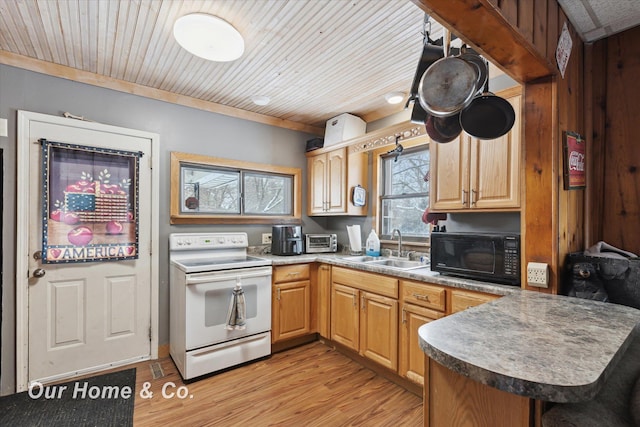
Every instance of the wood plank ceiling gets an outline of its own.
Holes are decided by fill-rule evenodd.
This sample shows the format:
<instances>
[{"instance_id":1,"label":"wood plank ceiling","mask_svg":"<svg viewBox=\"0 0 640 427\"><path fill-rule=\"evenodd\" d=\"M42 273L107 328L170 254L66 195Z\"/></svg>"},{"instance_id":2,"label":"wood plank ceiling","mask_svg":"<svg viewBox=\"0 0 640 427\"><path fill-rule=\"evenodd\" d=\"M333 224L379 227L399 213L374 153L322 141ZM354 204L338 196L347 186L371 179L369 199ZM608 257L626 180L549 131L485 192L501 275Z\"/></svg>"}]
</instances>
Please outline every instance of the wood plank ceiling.
<instances>
[{"instance_id":1,"label":"wood plank ceiling","mask_svg":"<svg viewBox=\"0 0 640 427\"><path fill-rule=\"evenodd\" d=\"M137 0L18 0L0 2L0 50L135 84L159 89L183 96L322 128L327 120L346 111L369 121L403 110L404 104L391 106L384 101L384 94L394 91L409 92L421 51L424 12L409 0L217 0L213 1ZM196 57L183 50L172 37L173 24L178 17L193 12L204 12L221 17L236 27L245 38L245 52L239 60L228 63L214 63ZM269 105L257 106L249 99L254 95L264 95L272 98Z\"/></svg>"}]
</instances>

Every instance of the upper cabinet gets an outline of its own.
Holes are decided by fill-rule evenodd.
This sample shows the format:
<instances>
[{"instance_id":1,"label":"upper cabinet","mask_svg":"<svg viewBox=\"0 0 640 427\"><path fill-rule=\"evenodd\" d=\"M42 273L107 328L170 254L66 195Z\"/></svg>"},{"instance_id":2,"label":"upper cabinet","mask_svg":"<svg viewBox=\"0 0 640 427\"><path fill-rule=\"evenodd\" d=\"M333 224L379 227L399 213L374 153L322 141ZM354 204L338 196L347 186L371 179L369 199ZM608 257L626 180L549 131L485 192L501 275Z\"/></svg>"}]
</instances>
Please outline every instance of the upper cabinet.
<instances>
[{"instance_id":1,"label":"upper cabinet","mask_svg":"<svg viewBox=\"0 0 640 427\"><path fill-rule=\"evenodd\" d=\"M366 206L356 206L351 199L352 188L358 185L365 186L367 182L367 154L362 152L350 153L348 147L343 147L337 149L308 157L308 205L307 214L311 216L334 215L366 215L367 211Z\"/></svg>"},{"instance_id":2,"label":"upper cabinet","mask_svg":"<svg viewBox=\"0 0 640 427\"><path fill-rule=\"evenodd\" d=\"M431 175L430 199L431 211L505 210L518 210L520 206L521 120L521 93L518 87L518 91L501 93L512 104L516 113L516 119L511 131L502 137L494 140L479 140L462 133L458 139L452 142L443 144L431 143Z\"/></svg>"}]
</instances>

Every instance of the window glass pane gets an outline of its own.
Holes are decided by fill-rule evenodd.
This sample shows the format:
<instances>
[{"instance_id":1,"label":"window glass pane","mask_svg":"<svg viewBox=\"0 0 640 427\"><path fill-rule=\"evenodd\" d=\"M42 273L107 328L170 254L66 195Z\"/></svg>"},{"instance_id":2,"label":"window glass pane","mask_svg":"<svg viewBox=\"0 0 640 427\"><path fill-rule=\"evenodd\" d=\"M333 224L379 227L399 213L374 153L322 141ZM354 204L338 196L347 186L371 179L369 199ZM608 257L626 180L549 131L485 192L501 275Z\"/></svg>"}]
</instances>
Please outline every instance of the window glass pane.
<instances>
[{"instance_id":1,"label":"window glass pane","mask_svg":"<svg viewBox=\"0 0 640 427\"><path fill-rule=\"evenodd\" d=\"M422 216L429 204L429 165L430 161L428 145L406 150L396 158L391 156L383 158L383 179L381 201L381 236L389 238L393 229L400 229L403 238L416 238L427 237L429 233L429 227L422 220Z\"/></svg>"},{"instance_id":2,"label":"window glass pane","mask_svg":"<svg viewBox=\"0 0 640 427\"><path fill-rule=\"evenodd\" d=\"M382 200L382 229L381 234L389 237L393 229L398 229L401 231L403 238L408 237L426 237L429 233L428 225L422 222L422 216L429 203L428 196L416 197L385 199Z\"/></svg>"},{"instance_id":3,"label":"window glass pane","mask_svg":"<svg viewBox=\"0 0 640 427\"><path fill-rule=\"evenodd\" d=\"M388 157L384 159L385 176L384 196L421 193L428 193L429 189L429 184L427 180L427 176L429 171L429 152L428 148L423 148L417 151L411 151L407 150L401 155L397 157Z\"/></svg>"},{"instance_id":4,"label":"window glass pane","mask_svg":"<svg viewBox=\"0 0 640 427\"><path fill-rule=\"evenodd\" d=\"M244 177L244 192L245 214L260 215L293 215L293 210L292 204L293 196L293 179L291 176L245 172Z\"/></svg>"},{"instance_id":5,"label":"window glass pane","mask_svg":"<svg viewBox=\"0 0 640 427\"><path fill-rule=\"evenodd\" d=\"M240 175L239 171L234 171L196 167L182 166L182 183L181 212L186 213L240 214L240 187L239 183Z\"/></svg>"}]
</instances>

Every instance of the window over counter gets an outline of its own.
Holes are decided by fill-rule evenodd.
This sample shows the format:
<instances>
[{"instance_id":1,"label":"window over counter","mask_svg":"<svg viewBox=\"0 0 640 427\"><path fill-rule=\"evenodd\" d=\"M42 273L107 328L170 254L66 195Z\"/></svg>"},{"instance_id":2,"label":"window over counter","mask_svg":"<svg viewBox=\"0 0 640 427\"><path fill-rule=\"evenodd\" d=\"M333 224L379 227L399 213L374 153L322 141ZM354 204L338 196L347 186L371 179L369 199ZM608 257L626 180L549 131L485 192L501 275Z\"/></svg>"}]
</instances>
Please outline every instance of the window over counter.
<instances>
[{"instance_id":1,"label":"window over counter","mask_svg":"<svg viewBox=\"0 0 640 427\"><path fill-rule=\"evenodd\" d=\"M171 224L244 224L248 223L263 224L301 224L301 169L246 162L192 154L171 152Z\"/></svg>"},{"instance_id":2,"label":"window over counter","mask_svg":"<svg viewBox=\"0 0 640 427\"><path fill-rule=\"evenodd\" d=\"M394 152L388 153L389 149L376 151L378 158L378 168L377 191L379 202L377 207L378 223L378 228L382 239L390 240L393 229L401 230L403 241L408 242L412 241L425 242L429 235L429 226L422 221L423 213L429 205L429 181L430 161L429 144L421 137L419 141L407 142L401 154Z\"/></svg>"}]
</instances>

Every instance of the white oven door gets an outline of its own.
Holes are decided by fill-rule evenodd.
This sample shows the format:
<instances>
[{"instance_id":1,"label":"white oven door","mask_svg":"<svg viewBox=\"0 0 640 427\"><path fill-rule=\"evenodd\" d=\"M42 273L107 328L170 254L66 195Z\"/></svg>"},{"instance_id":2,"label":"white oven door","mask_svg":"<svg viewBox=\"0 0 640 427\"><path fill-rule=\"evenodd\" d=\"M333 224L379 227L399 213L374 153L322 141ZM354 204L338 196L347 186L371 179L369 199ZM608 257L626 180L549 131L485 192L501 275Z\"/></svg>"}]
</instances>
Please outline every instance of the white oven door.
<instances>
[{"instance_id":1,"label":"white oven door","mask_svg":"<svg viewBox=\"0 0 640 427\"><path fill-rule=\"evenodd\" d=\"M186 350L191 350L218 343L246 336L269 331L271 327L271 267L259 267L233 270L186 274ZM227 318L233 290L238 282L244 291L246 310L246 328L242 330L230 330L226 329Z\"/></svg>"}]
</instances>

